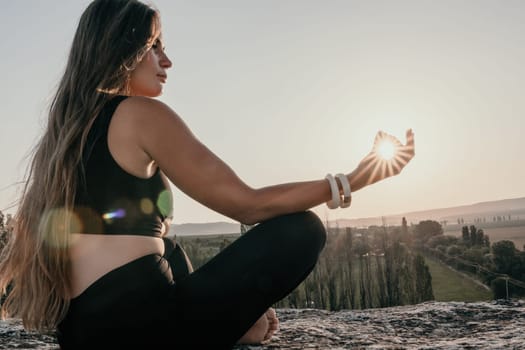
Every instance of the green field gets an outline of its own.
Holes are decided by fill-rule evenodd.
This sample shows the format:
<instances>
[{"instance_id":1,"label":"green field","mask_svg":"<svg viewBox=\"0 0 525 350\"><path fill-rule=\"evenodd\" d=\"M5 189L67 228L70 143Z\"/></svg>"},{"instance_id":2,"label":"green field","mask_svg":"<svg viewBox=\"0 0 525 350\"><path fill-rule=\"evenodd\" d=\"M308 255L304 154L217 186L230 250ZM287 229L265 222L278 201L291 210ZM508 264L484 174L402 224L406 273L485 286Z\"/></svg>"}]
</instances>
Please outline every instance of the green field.
<instances>
[{"instance_id":1,"label":"green field","mask_svg":"<svg viewBox=\"0 0 525 350\"><path fill-rule=\"evenodd\" d=\"M429 267L430 272L432 276L432 284L434 295L436 301L461 301L470 302L492 300L492 293L483 288L461 274L451 269L439 261L429 257L425 257L426 262Z\"/></svg>"}]
</instances>

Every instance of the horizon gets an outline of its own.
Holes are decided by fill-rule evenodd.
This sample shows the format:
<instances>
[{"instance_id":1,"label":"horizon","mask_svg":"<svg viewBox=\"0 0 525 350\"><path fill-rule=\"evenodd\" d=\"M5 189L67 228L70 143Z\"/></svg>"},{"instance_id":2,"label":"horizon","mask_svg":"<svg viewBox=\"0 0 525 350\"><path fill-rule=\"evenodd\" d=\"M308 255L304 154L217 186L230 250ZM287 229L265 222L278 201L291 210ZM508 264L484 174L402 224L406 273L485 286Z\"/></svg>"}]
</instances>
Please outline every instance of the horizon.
<instances>
[{"instance_id":1,"label":"horizon","mask_svg":"<svg viewBox=\"0 0 525 350\"><path fill-rule=\"evenodd\" d=\"M494 200L472 203L449 207L429 208L407 212L399 213L392 213L384 215L362 217L350 218L343 217L337 218L333 220L329 220L329 222L349 221L370 220L381 220L381 218L389 219L401 217L406 215L415 214L421 213L429 211L429 212L459 208L467 207L491 203L494 203L506 201L521 200L525 200L525 197L518 197L514 198L498 199ZM238 222L232 221L210 221L206 222L172 222L173 225L196 225L219 224L239 224ZM327 220L322 220L326 218L320 218L324 224ZM525 209L525 205L523 208Z\"/></svg>"},{"instance_id":2,"label":"horizon","mask_svg":"<svg viewBox=\"0 0 525 350\"><path fill-rule=\"evenodd\" d=\"M509 0L503 4L485 0L426 2L407 0L391 3L330 0L322 3L294 0L257 3L237 0L174 3L167 0L152 1L161 12L165 45L174 65L163 95L159 98L179 113L198 138L229 165L246 183L255 188L281 183L322 179L327 173L350 172L370 149L377 129L396 135L404 143L404 131L411 127L415 132L416 156L401 174L353 194L352 206L347 210L328 210L324 204L312 209L324 220L348 219L389 216L413 212L525 197L525 165L521 151L525 146L522 132L525 128L525 104L521 95L525 88L525 48L522 35L525 31L525 1ZM36 0L8 3L0 15L0 27L7 35L2 46L2 77L0 112L5 120L0 130L0 146L4 151L0 176L0 210L14 215L13 209L4 210L14 204L27 163L25 157L45 126L45 110L62 72L77 22L89 0L55 0L53 6ZM174 222L201 223L231 220L197 203L174 187Z\"/></svg>"}]
</instances>

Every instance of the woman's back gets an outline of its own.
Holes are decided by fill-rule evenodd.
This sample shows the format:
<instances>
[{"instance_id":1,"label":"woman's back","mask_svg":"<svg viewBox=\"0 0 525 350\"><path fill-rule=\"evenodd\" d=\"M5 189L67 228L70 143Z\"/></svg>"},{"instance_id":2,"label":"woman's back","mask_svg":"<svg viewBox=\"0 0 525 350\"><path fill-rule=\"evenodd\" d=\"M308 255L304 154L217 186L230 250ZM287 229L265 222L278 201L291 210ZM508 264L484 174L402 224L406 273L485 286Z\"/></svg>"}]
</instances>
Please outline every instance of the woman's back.
<instances>
[{"instance_id":1,"label":"woman's back","mask_svg":"<svg viewBox=\"0 0 525 350\"><path fill-rule=\"evenodd\" d=\"M141 155L124 135L126 131L126 116L118 110L119 103L125 103L125 97L117 96L107 103L95 121L88 137L83 157L85 175L79 182L75 203L70 254L72 265L72 294L75 298L97 279L108 272L128 262L148 254L156 254L163 255L165 247L161 238L166 233L172 209L172 199L168 182L158 167L151 161Z\"/></svg>"}]
</instances>

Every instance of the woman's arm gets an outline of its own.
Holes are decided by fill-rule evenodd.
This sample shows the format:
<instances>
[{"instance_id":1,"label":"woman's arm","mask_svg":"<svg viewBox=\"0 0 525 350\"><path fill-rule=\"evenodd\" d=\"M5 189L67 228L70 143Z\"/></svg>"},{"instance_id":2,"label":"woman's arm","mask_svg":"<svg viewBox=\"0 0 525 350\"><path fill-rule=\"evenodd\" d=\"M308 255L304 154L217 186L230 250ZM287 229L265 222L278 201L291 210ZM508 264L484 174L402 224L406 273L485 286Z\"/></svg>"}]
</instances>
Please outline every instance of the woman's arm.
<instances>
[{"instance_id":1,"label":"woman's arm","mask_svg":"<svg viewBox=\"0 0 525 350\"><path fill-rule=\"evenodd\" d=\"M138 97L132 97L123 102L121 108L130 124L127 124L133 132L140 148L154 160L174 185L191 197L209 208L240 222L248 224L253 224L275 216L305 210L330 200L331 194L329 183L325 180L281 184L257 189L253 189L242 181L229 166L213 153L195 137L179 116L165 104L156 100ZM384 173L377 172L371 177L374 167L372 159L370 155L361 162L357 169L348 175L353 192L367 185L399 172L414 154L412 154L396 172Z\"/></svg>"}]
</instances>

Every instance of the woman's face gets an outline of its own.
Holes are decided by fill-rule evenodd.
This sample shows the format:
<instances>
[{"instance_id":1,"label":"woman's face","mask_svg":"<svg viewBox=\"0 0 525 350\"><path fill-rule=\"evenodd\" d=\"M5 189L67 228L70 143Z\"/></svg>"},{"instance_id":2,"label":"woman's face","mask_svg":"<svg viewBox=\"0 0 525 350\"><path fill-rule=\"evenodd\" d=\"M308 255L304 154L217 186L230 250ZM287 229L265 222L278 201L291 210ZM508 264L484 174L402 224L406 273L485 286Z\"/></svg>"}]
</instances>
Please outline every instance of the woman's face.
<instances>
[{"instance_id":1,"label":"woman's face","mask_svg":"<svg viewBox=\"0 0 525 350\"><path fill-rule=\"evenodd\" d=\"M163 44L159 36L155 41L153 45L146 53L143 58L131 74L130 81L130 95L135 96L157 97L162 94L162 84L166 83L167 77L166 70L172 66L172 63L167 56L164 50Z\"/></svg>"}]
</instances>

